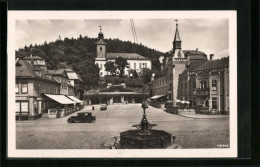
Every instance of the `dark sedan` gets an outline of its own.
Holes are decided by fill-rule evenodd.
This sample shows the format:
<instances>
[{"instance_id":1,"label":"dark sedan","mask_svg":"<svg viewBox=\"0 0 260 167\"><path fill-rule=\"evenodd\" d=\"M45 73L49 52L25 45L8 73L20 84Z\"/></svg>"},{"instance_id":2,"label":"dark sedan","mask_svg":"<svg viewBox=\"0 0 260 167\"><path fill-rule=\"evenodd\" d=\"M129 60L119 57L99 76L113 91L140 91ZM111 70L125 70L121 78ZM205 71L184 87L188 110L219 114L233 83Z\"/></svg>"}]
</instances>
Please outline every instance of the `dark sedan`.
<instances>
[{"instance_id":1,"label":"dark sedan","mask_svg":"<svg viewBox=\"0 0 260 167\"><path fill-rule=\"evenodd\" d=\"M81 112L76 115L78 116L72 116L67 120L69 124L70 123L90 123L95 121L96 119L96 117L91 115L93 114L90 112Z\"/></svg>"},{"instance_id":2,"label":"dark sedan","mask_svg":"<svg viewBox=\"0 0 260 167\"><path fill-rule=\"evenodd\" d=\"M102 104L100 108L100 110L106 110L107 109L107 105L106 104Z\"/></svg>"}]
</instances>

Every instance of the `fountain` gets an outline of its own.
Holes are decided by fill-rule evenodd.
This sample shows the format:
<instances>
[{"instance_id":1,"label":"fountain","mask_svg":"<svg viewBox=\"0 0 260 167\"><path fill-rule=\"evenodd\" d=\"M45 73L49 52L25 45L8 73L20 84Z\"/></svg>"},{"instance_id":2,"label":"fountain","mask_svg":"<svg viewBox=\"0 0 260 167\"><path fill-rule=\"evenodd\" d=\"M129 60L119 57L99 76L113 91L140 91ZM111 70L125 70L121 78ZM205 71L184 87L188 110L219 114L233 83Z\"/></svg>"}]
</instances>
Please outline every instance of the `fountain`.
<instances>
[{"instance_id":1,"label":"fountain","mask_svg":"<svg viewBox=\"0 0 260 167\"><path fill-rule=\"evenodd\" d=\"M120 140L117 145L116 143L115 146L116 148L127 149L150 149L155 148L153 149L160 148L167 148L173 144L174 140L176 137L165 131L161 130L155 130L151 128L158 125L154 124L150 124L147 119L145 111L148 106L148 105L143 102L142 104L143 112L143 117L140 123L140 124L131 126L137 128L134 130L128 130L120 133Z\"/></svg>"}]
</instances>

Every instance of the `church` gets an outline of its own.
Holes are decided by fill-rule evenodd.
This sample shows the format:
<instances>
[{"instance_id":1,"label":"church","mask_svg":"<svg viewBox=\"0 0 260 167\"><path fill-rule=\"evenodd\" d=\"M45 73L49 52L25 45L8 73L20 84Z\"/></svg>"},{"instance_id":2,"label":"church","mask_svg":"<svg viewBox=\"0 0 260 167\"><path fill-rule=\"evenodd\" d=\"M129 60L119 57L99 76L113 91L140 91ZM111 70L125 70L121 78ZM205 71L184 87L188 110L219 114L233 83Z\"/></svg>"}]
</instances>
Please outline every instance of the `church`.
<instances>
[{"instance_id":1,"label":"church","mask_svg":"<svg viewBox=\"0 0 260 167\"><path fill-rule=\"evenodd\" d=\"M116 58L121 57L126 59L129 65L129 68L125 68L124 74L128 76L130 75L130 71L134 70L138 73L139 73L144 69L151 69L152 67L152 65L151 60L137 53L115 53L107 52L107 44L104 40L104 33L103 35L102 30L100 27L100 31L98 35L98 41L94 44L96 44L96 53L95 64L97 64L100 70L99 74L101 78L107 75L111 75L109 74L111 73L105 70L105 65L107 61L115 62ZM117 74L119 74L119 71L117 71Z\"/></svg>"}]
</instances>

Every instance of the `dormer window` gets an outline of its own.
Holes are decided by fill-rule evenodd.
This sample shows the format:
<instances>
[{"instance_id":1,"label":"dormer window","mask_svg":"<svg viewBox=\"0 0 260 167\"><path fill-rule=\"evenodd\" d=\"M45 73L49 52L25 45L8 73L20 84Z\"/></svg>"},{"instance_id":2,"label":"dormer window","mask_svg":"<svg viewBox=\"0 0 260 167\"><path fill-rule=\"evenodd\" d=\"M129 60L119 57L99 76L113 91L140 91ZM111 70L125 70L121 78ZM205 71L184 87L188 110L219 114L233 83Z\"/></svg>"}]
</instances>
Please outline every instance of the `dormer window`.
<instances>
[{"instance_id":1,"label":"dormer window","mask_svg":"<svg viewBox=\"0 0 260 167\"><path fill-rule=\"evenodd\" d=\"M45 65L45 60L34 60L34 65Z\"/></svg>"}]
</instances>

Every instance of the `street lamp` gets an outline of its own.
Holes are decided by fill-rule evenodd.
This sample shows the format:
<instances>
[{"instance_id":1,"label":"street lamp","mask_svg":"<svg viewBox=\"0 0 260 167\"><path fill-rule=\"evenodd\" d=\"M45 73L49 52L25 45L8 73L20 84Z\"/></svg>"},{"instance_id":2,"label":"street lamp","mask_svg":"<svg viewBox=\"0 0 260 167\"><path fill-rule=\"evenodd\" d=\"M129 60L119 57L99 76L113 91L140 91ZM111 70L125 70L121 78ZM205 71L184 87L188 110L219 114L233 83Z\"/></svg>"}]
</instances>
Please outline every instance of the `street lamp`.
<instances>
[{"instance_id":1,"label":"street lamp","mask_svg":"<svg viewBox=\"0 0 260 167\"><path fill-rule=\"evenodd\" d=\"M130 75L131 79L133 76L133 74L131 72Z\"/></svg>"}]
</instances>

